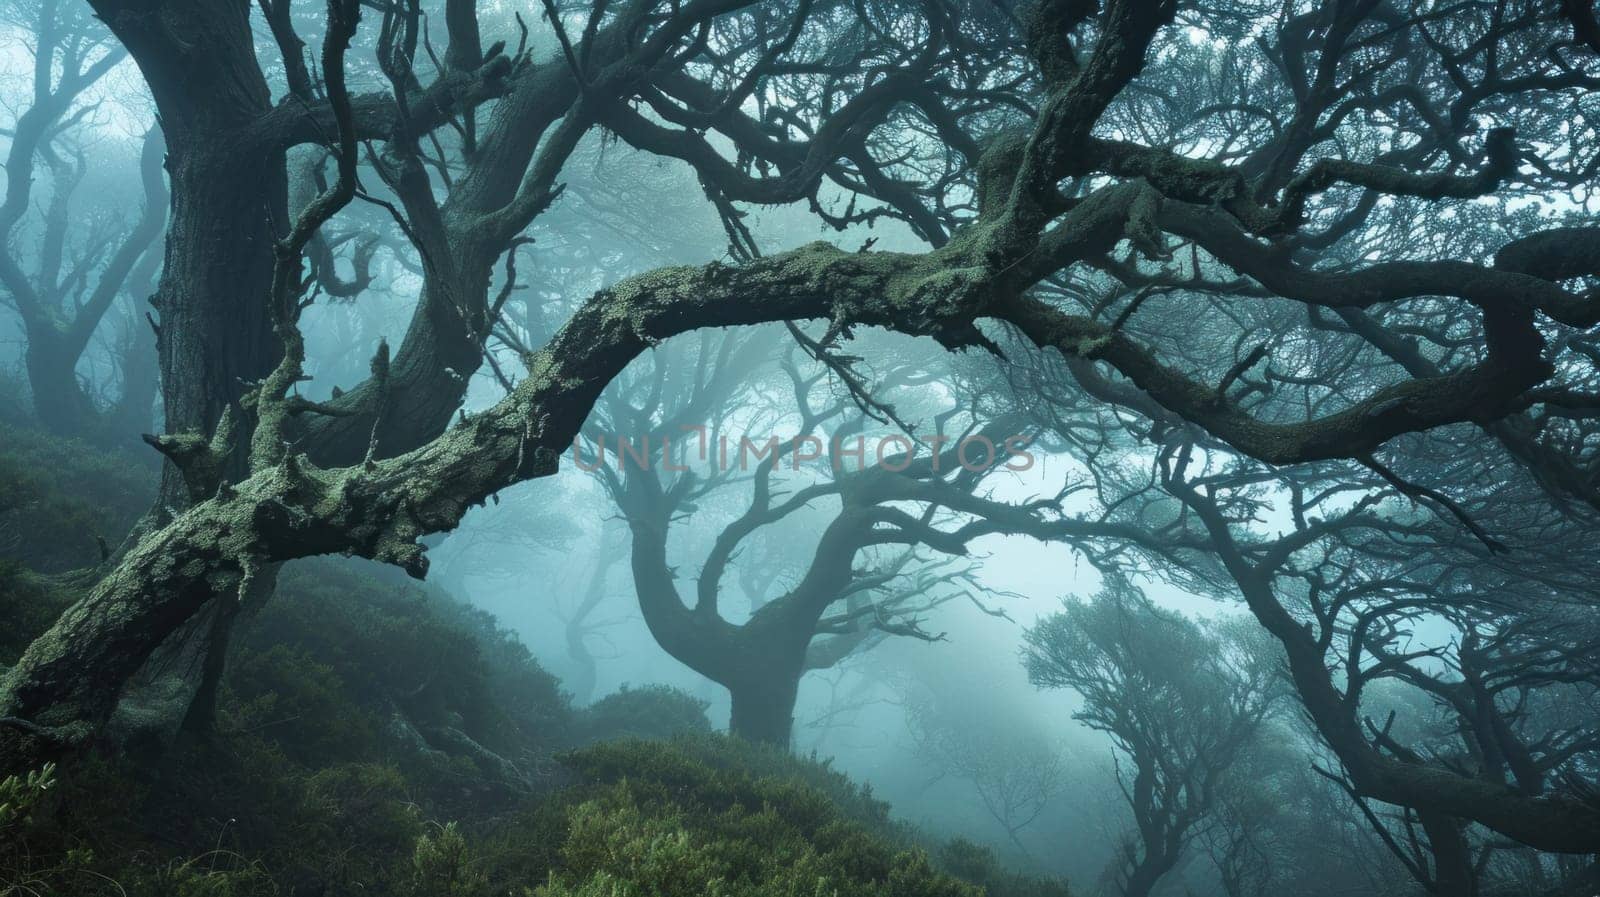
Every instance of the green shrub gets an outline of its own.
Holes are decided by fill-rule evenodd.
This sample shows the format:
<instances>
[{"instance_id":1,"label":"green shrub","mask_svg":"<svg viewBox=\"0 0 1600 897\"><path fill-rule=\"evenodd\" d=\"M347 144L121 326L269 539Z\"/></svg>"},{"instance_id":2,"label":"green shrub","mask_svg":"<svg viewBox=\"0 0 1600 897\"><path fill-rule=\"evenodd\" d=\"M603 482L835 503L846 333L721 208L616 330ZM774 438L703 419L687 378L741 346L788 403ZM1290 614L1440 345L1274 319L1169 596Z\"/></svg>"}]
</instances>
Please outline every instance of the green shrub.
<instances>
[{"instance_id":1,"label":"green shrub","mask_svg":"<svg viewBox=\"0 0 1600 897\"><path fill-rule=\"evenodd\" d=\"M666 743L634 740L599 744L570 753L562 759L582 780L567 799L583 798L570 811L559 871L540 892L547 897L573 897L590 894L645 895L714 894L729 897L811 897L815 895L976 895L982 892L935 869L924 852L888 816L887 807L827 765L724 736L680 737Z\"/></svg>"},{"instance_id":2,"label":"green shrub","mask_svg":"<svg viewBox=\"0 0 1600 897\"><path fill-rule=\"evenodd\" d=\"M1020 874L1004 868L990 849L958 837L943 845L936 856L940 867L955 876L981 886L989 897L1070 897L1070 892L1063 881Z\"/></svg>"},{"instance_id":3,"label":"green shrub","mask_svg":"<svg viewBox=\"0 0 1600 897\"><path fill-rule=\"evenodd\" d=\"M441 826L437 825L417 838L412 858L413 874L413 893L418 897L475 897L489 893L487 877L479 866L473 851L455 823L451 822Z\"/></svg>"},{"instance_id":4,"label":"green shrub","mask_svg":"<svg viewBox=\"0 0 1600 897\"><path fill-rule=\"evenodd\" d=\"M21 775L12 775L0 780L0 837L10 842L34 822L34 813L55 783L55 763L46 763L40 768Z\"/></svg>"},{"instance_id":5,"label":"green shrub","mask_svg":"<svg viewBox=\"0 0 1600 897\"><path fill-rule=\"evenodd\" d=\"M304 893L380 893L425 897L585 897L699 897L1065 897L1065 888L1010 875L982 848L956 842L932 860L871 796L825 765L718 735L683 737L669 742L623 741L589 746L564 757L571 784L497 818L480 812L464 823L426 823L431 811L411 799L420 782L397 766L345 762L311 770L258 734L232 736L175 758L176 780L151 786L144 814L114 831L93 832L95 851L54 840L28 881L52 881L70 870L79 885L115 880L130 894L224 897ZM103 804L90 804L90 794L111 794L111 808L141 803L116 791L110 769L80 783L79 811L105 825ZM0 803L31 807L52 790L48 770L34 780L9 780L0 792L24 797ZM163 831L162 842L130 849L130 832ZM0 821L33 815L4 810ZM103 893L57 887L50 893ZM147 808L165 805L166 819ZM848 799L841 805L823 787Z\"/></svg>"},{"instance_id":6,"label":"green shrub","mask_svg":"<svg viewBox=\"0 0 1600 897\"><path fill-rule=\"evenodd\" d=\"M230 851L215 850L188 860L174 861L155 869L137 868L126 871L120 879L111 879L117 883L117 889L107 889L108 893L170 897L275 897L283 893L264 867Z\"/></svg>"},{"instance_id":7,"label":"green shrub","mask_svg":"<svg viewBox=\"0 0 1600 897\"><path fill-rule=\"evenodd\" d=\"M338 675L328 665L316 662L302 646L278 644L264 650L243 650L231 666L225 683L223 731L240 734L259 733L269 736L291 759L308 766L367 758L377 754L379 725L373 714L355 704Z\"/></svg>"},{"instance_id":8,"label":"green shrub","mask_svg":"<svg viewBox=\"0 0 1600 897\"><path fill-rule=\"evenodd\" d=\"M295 824L279 852L290 882L300 884L294 891L327 889L335 893L373 892L398 893L408 880L405 860L423 829L420 811L406 796L407 783L395 767L370 764L347 764L318 771L306 781L306 791Z\"/></svg>"},{"instance_id":9,"label":"green shrub","mask_svg":"<svg viewBox=\"0 0 1600 897\"><path fill-rule=\"evenodd\" d=\"M663 685L650 685L635 687L624 685L618 691L604 697L581 711L578 726L584 742L592 742L628 738L663 739L682 734L709 733L712 727L706 715L707 703L679 689Z\"/></svg>"},{"instance_id":10,"label":"green shrub","mask_svg":"<svg viewBox=\"0 0 1600 897\"><path fill-rule=\"evenodd\" d=\"M874 798L869 786L859 785L831 767L830 762L796 756L782 749L717 734L678 736L670 741L670 750L649 742L629 740L594 745L564 756L563 761L588 781L606 783L631 779L709 795L720 794L727 800L748 800L759 783L761 788L803 788L820 796L847 818L885 837L906 840L911 830L890 820L888 804Z\"/></svg>"},{"instance_id":11,"label":"green shrub","mask_svg":"<svg viewBox=\"0 0 1600 897\"><path fill-rule=\"evenodd\" d=\"M982 892L934 870L920 851L896 849L843 821L817 819L814 804L796 813L791 803L803 795L781 788L768 793L778 804L716 806L698 803L696 794L683 801L665 800L660 792L625 782L611 786L599 797L575 806L569 815L570 829L562 854L563 866L537 893L541 897L573 897L598 894L619 897L921 897L976 897Z\"/></svg>"},{"instance_id":12,"label":"green shrub","mask_svg":"<svg viewBox=\"0 0 1600 897\"><path fill-rule=\"evenodd\" d=\"M159 466L154 451L136 457L123 452L108 452L27 427L0 424L0 558L23 562L37 572L56 573L96 563L100 558L100 539L113 547L151 506L155 495Z\"/></svg>"},{"instance_id":13,"label":"green shrub","mask_svg":"<svg viewBox=\"0 0 1600 897\"><path fill-rule=\"evenodd\" d=\"M439 592L391 576L380 567L318 559L286 566L275 595L250 626L240 646L240 666L248 652L268 652L281 645L292 645L307 659L326 668L339 683L344 699L367 712L385 729L396 713L424 738L436 730L452 729L520 766L535 767L568 742L573 712L555 677L544 670L515 636L496 626L491 617ZM493 778L500 770L480 769L480 775ZM240 691L244 701L257 694Z\"/></svg>"},{"instance_id":14,"label":"green shrub","mask_svg":"<svg viewBox=\"0 0 1600 897\"><path fill-rule=\"evenodd\" d=\"M33 573L17 562L0 559L0 666L13 664L34 638L48 628L58 615L71 603L72 597L46 578Z\"/></svg>"},{"instance_id":15,"label":"green shrub","mask_svg":"<svg viewBox=\"0 0 1600 897\"><path fill-rule=\"evenodd\" d=\"M51 814L52 797L58 789L57 767L47 762L39 768L0 779L0 895L59 893L87 874L94 861L93 853L85 848L63 842L53 828Z\"/></svg>"},{"instance_id":16,"label":"green shrub","mask_svg":"<svg viewBox=\"0 0 1600 897\"><path fill-rule=\"evenodd\" d=\"M649 807L674 808L680 820L731 819L735 824L719 831L733 843L752 839L766 851L802 840L826 857L835 873L842 867L860 879L886 882L885 855L918 857L918 863L897 868L923 886L931 886L919 877L927 864L922 833L889 817L889 806L824 762L722 735L678 737L665 744L632 740L593 745L564 756L564 761L588 785L625 789L634 803ZM932 864L939 870L980 888L991 897L1067 897L1069 892L1064 882L1016 874L1004 868L989 849L968 842L956 841L939 847ZM567 881L562 887L590 887L593 883ZM621 872L610 871L617 881L627 881ZM757 891L761 896L787 891ZM864 893L900 893L891 889ZM840 894L853 893L841 884Z\"/></svg>"}]
</instances>

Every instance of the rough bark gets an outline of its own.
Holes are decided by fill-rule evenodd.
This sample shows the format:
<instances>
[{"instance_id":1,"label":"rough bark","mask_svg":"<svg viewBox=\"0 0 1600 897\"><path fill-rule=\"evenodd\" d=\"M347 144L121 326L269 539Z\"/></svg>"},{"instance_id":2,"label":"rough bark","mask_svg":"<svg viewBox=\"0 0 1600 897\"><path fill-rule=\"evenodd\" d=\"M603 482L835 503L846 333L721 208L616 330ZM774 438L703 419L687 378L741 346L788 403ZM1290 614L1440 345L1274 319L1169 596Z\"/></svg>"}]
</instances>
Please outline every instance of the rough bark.
<instances>
[{"instance_id":1,"label":"rough bark","mask_svg":"<svg viewBox=\"0 0 1600 897\"><path fill-rule=\"evenodd\" d=\"M766 744L788 750L792 735L794 712L798 692L799 674L789 675L792 671L780 669L775 662L768 671L738 682L729 688L732 704L730 723L730 733L755 743Z\"/></svg>"},{"instance_id":2,"label":"rough bark","mask_svg":"<svg viewBox=\"0 0 1600 897\"><path fill-rule=\"evenodd\" d=\"M337 128L328 105L302 95L275 107L256 53L247 0L150 4L133 0L101 0L94 5L140 67L156 101L168 143L167 168L172 182L172 217L159 287L151 302L159 316L156 345L166 432L210 439L226 409L239 409L246 394L275 368L282 354L269 303L277 241L285 235L290 219L286 149L297 142L323 140ZM397 427L426 419L383 446L391 452L412 448L439 432L456 408L477 360L464 358L465 345L476 353L482 344L461 341L462 318L444 311L452 305L424 296L398 367L404 381L445 381L447 389L419 389L393 418ZM414 97L411 118L397 120L393 98L366 98L358 104L358 125L392 139L406 128L436 127L454 103L478 103L497 92L506 67L503 60L464 76L441 78L435 90ZM217 625L186 633L196 644L166 646L168 653L204 653L204 677L183 686L204 701L216 690L238 601L217 609ZM149 526L159 526L194 500L184 472L168 462ZM348 464L364 456L373 424L371 416L348 422L342 443L330 436L328 455ZM249 472L243 448L251 430L245 420L233 449L215 460L226 480L240 480ZM187 719L203 723L211 711L201 706ZM487 289L487 265L483 263L481 289Z\"/></svg>"},{"instance_id":3,"label":"rough bark","mask_svg":"<svg viewBox=\"0 0 1600 897\"><path fill-rule=\"evenodd\" d=\"M242 0L150 4L101 0L94 6L138 64L155 99L167 140L172 209L163 269L153 305L159 315L158 350L166 431L210 436L226 407L237 404L247 387L270 372L281 352L265 307L272 274L272 246L288 223L287 184L283 146L257 136L253 127L272 110L270 91L256 59L249 19L251 4ZM180 510L189 503L180 472L170 463L164 471L159 506ZM230 462L229 471L237 478L245 471L241 459Z\"/></svg>"},{"instance_id":4,"label":"rough bark","mask_svg":"<svg viewBox=\"0 0 1600 897\"><path fill-rule=\"evenodd\" d=\"M405 334L383 378L364 380L330 403L340 414L311 417L303 423L309 456L319 464L338 467L362 460L374 444L379 458L415 449L449 426L481 361L494 316L489 293L492 269L524 228L553 200L554 179L582 128L541 144L553 125L569 112L578 95L578 84L563 59L547 61L511 80L492 112L467 169L442 204L437 204L414 159L394 158L395 186L412 218L413 236L426 259L424 285ZM610 33L599 43L604 52L615 56L624 48ZM390 132L391 152L405 153L406 142Z\"/></svg>"}]
</instances>

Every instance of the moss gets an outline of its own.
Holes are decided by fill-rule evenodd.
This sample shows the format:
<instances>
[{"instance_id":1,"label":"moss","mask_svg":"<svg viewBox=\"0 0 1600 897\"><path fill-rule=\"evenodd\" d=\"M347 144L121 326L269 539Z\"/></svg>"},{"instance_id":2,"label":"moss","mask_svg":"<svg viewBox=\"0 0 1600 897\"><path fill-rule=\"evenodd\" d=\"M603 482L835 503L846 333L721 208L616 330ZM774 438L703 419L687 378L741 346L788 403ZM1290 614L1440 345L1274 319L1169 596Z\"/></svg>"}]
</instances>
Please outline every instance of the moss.
<instances>
[{"instance_id":1,"label":"moss","mask_svg":"<svg viewBox=\"0 0 1600 897\"><path fill-rule=\"evenodd\" d=\"M1000 132L989 139L978 161L977 170L978 194L978 208L980 217L989 218L1004 209L1008 201L1029 140L1029 132L1023 129L1011 129Z\"/></svg>"}]
</instances>

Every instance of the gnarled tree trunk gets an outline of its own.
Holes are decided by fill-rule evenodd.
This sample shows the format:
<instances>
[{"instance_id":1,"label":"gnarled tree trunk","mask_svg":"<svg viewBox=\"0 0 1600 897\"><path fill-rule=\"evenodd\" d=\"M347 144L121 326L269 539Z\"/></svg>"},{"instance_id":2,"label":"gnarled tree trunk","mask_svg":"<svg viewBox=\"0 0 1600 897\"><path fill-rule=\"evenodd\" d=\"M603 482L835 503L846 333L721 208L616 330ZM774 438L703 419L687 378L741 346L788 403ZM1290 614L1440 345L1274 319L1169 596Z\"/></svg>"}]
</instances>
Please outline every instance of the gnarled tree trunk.
<instances>
[{"instance_id":1,"label":"gnarled tree trunk","mask_svg":"<svg viewBox=\"0 0 1600 897\"><path fill-rule=\"evenodd\" d=\"M161 276L152 304L159 318L156 342L165 433L211 436L226 409L237 407L243 394L272 370L282 351L268 315L274 245L289 223L284 143L260 125L272 108L270 90L255 55L248 1L176 0L152 12L118 0L96 0L96 9L132 54L155 98L167 141L166 167L171 181L171 218ZM139 713L137 700L130 702L128 725L175 732L194 694L213 688L187 664L171 663L169 675L151 677L147 691L173 712ZM220 676L221 658L210 659L212 634L226 632L240 603L230 597L218 600L211 625L164 632L163 639L180 630L185 644L164 645L161 656L205 656L201 668ZM143 529L158 527L196 500L176 465L165 464L157 503ZM221 459L222 475L229 480L242 479L246 472L244 452L236 449ZM248 436L248 426L239 428L238 449Z\"/></svg>"},{"instance_id":2,"label":"gnarled tree trunk","mask_svg":"<svg viewBox=\"0 0 1600 897\"><path fill-rule=\"evenodd\" d=\"M767 744L785 749L790 746L799 684L803 674L802 664L793 663L792 652L779 649L767 655L748 657L739 665L743 668L724 684L729 690L732 706L729 729L731 733L752 742Z\"/></svg>"}]
</instances>

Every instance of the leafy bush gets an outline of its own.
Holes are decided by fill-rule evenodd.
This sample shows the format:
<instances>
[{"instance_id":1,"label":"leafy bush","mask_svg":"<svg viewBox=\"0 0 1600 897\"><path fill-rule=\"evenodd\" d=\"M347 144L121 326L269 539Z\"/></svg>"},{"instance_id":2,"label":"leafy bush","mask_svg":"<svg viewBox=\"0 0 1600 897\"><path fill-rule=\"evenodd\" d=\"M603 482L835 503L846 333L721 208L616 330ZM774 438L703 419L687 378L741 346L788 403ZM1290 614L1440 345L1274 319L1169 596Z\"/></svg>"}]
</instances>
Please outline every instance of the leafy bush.
<instances>
[{"instance_id":1,"label":"leafy bush","mask_svg":"<svg viewBox=\"0 0 1600 897\"><path fill-rule=\"evenodd\" d=\"M307 886L326 887L339 894L365 889L394 894L405 882L403 858L421 833L423 826L418 807L408 799L408 783L395 767L370 764L347 764L318 771L308 779L295 841L302 845L324 845L320 850L309 853L320 861L304 870Z\"/></svg>"},{"instance_id":2,"label":"leafy bush","mask_svg":"<svg viewBox=\"0 0 1600 897\"><path fill-rule=\"evenodd\" d=\"M47 802L57 783L55 765L48 763L37 769L0 779L0 894L44 893L54 890L77 875L92 862L92 854L82 849L59 849L50 839L47 825L43 824L48 811Z\"/></svg>"},{"instance_id":3,"label":"leafy bush","mask_svg":"<svg viewBox=\"0 0 1600 897\"><path fill-rule=\"evenodd\" d=\"M269 651L279 645L294 645L308 659L327 668L342 685L344 697L386 723L398 714L425 739L437 730L455 730L508 759L534 766L569 742L573 712L555 677L543 669L516 637L495 625L493 618L441 592L406 581L377 566L319 559L290 565L283 571L277 592L251 626L240 647L240 653Z\"/></svg>"},{"instance_id":4,"label":"leafy bush","mask_svg":"<svg viewBox=\"0 0 1600 897\"><path fill-rule=\"evenodd\" d=\"M471 897L488 893L488 879L478 865L472 850L455 822L441 826L435 825L433 830L418 837L413 854L413 889L416 897Z\"/></svg>"},{"instance_id":5,"label":"leafy bush","mask_svg":"<svg viewBox=\"0 0 1600 897\"><path fill-rule=\"evenodd\" d=\"M536 893L544 897L631 895L746 897L912 897L975 897L983 892L934 869L922 850L897 844L873 833L851 819L822 791L792 779L763 776L734 765L714 766L699 759L719 754L705 749L714 740L733 746L743 743L724 739L681 740L669 746L636 741L592 747L568 756L568 762L583 775L594 793L570 809L560 868ZM618 766L626 758L632 775Z\"/></svg>"},{"instance_id":6,"label":"leafy bush","mask_svg":"<svg viewBox=\"0 0 1600 897\"><path fill-rule=\"evenodd\" d=\"M922 854L928 843L920 831L891 819L888 805L874 798L869 787L858 785L823 761L795 756L783 750L718 734L675 738L667 745L636 740L594 745L565 756L565 761L587 783L631 788L635 794L654 794L657 807L673 803L699 808L712 814L749 813L752 807L771 811L776 819L815 840L840 825L846 826L857 840L875 845L874 849ZM1067 897L1069 892L1064 882L1022 875L1006 870L989 849L963 840L938 846L933 862L938 869L980 888L991 897Z\"/></svg>"},{"instance_id":7,"label":"leafy bush","mask_svg":"<svg viewBox=\"0 0 1600 897\"><path fill-rule=\"evenodd\" d=\"M153 502L158 472L155 453L133 459L17 424L0 423L0 666L14 663L30 641L52 623L73 598L50 576L99 563L103 539L107 547L116 545Z\"/></svg>"},{"instance_id":8,"label":"leafy bush","mask_svg":"<svg viewBox=\"0 0 1600 897\"><path fill-rule=\"evenodd\" d=\"M951 874L981 886L989 897L1070 897L1070 893L1065 883L1059 880L1024 875L1004 868L990 849L958 837L941 846L937 856L939 866Z\"/></svg>"},{"instance_id":9,"label":"leafy bush","mask_svg":"<svg viewBox=\"0 0 1600 897\"><path fill-rule=\"evenodd\" d=\"M159 895L166 897L279 897L282 891L260 863L251 862L231 851L215 850L190 859L172 862L157 868L134 868L126 871L121 879L108 879L105 890L108 894Z\"/></svg>"},{"instance_id":10,"label":"leafy bush","mask_svg":"<svg viewBox=\"0 0 1600 897\"><path fill-rule=\"evenodd\" d=\"M379 723L371 713L354 705L341 679L330 666L315 661L302 646L280 644L261 650L243 651L229 670L223 702L225 713L224 730L239 734L264 733L294 761L309 766L373 756L377 752Z\"/></svg>"},{"instance_id":11,"label":"leafy bush","mask_svg":"<svg viewBox=\"0 0 1600 897\"><path fill-rule=\"evenodd\" d=\"M584 742L590 742L628 738L663 739L682 734L709 733L712 728L706 714L708 703L671 686L655 685L632 687L624 685L618 691L606 696L583 710L578 725Z\"/></svg>"},{"instance_id":12,"label":"leafy bush","mask_svg":"<svg viewBox=\"0 0 1600 897\"><path fill-rule=\"evenodd\" d=\"M657 744L632 740L591 746L566 756L563 760L587 781L609 783L629 779L654 782L687 791L704 792L735 792L748 796L755 782L802 788L815 792L836 807L845 817L885 837L908 840L911 829L890 820L888 804L873 798L870 786L857 784L822 760L798 757L782 749L717 734L674 737L668 750Z\"/></svg>"},{"instance_id":13,"label":"leafy bush","mask_svg":"<svg viewBox=\"0 0 1600 897\"><path fill-rule=\"evenodd\" d=\"M108 452L27 427L0 424L0 559L24 562L36 572L56 573L96 563L100 558L100 539L114 546L150 507L155 494L159 466L154 452L134 457L127 453Z\"/></svg>"},{"instance_id":14,"label":"leafy bush","mask_svg":"<svg viewBox=\"0 0 1600 897\"><path fill-rule=\"evenodd\" d=\"M47 762L42 768L19 775L11 775L0 781L0 833L8 842L17 837L18 833L33 822L33 814L55 781L55 765Z\"/></svg>"},{"instance_id":15,"label":"leafy bush","mask_svg":"<svg viewBox=\"0 0 1600 897\"><path fill-rule=\"evenodd\" d=\"M32 573L19 563L0 559L0 666L12 665L36 635L44 631L69 604L71 598L46 578Z\"/></svg>"}]
</instances>

